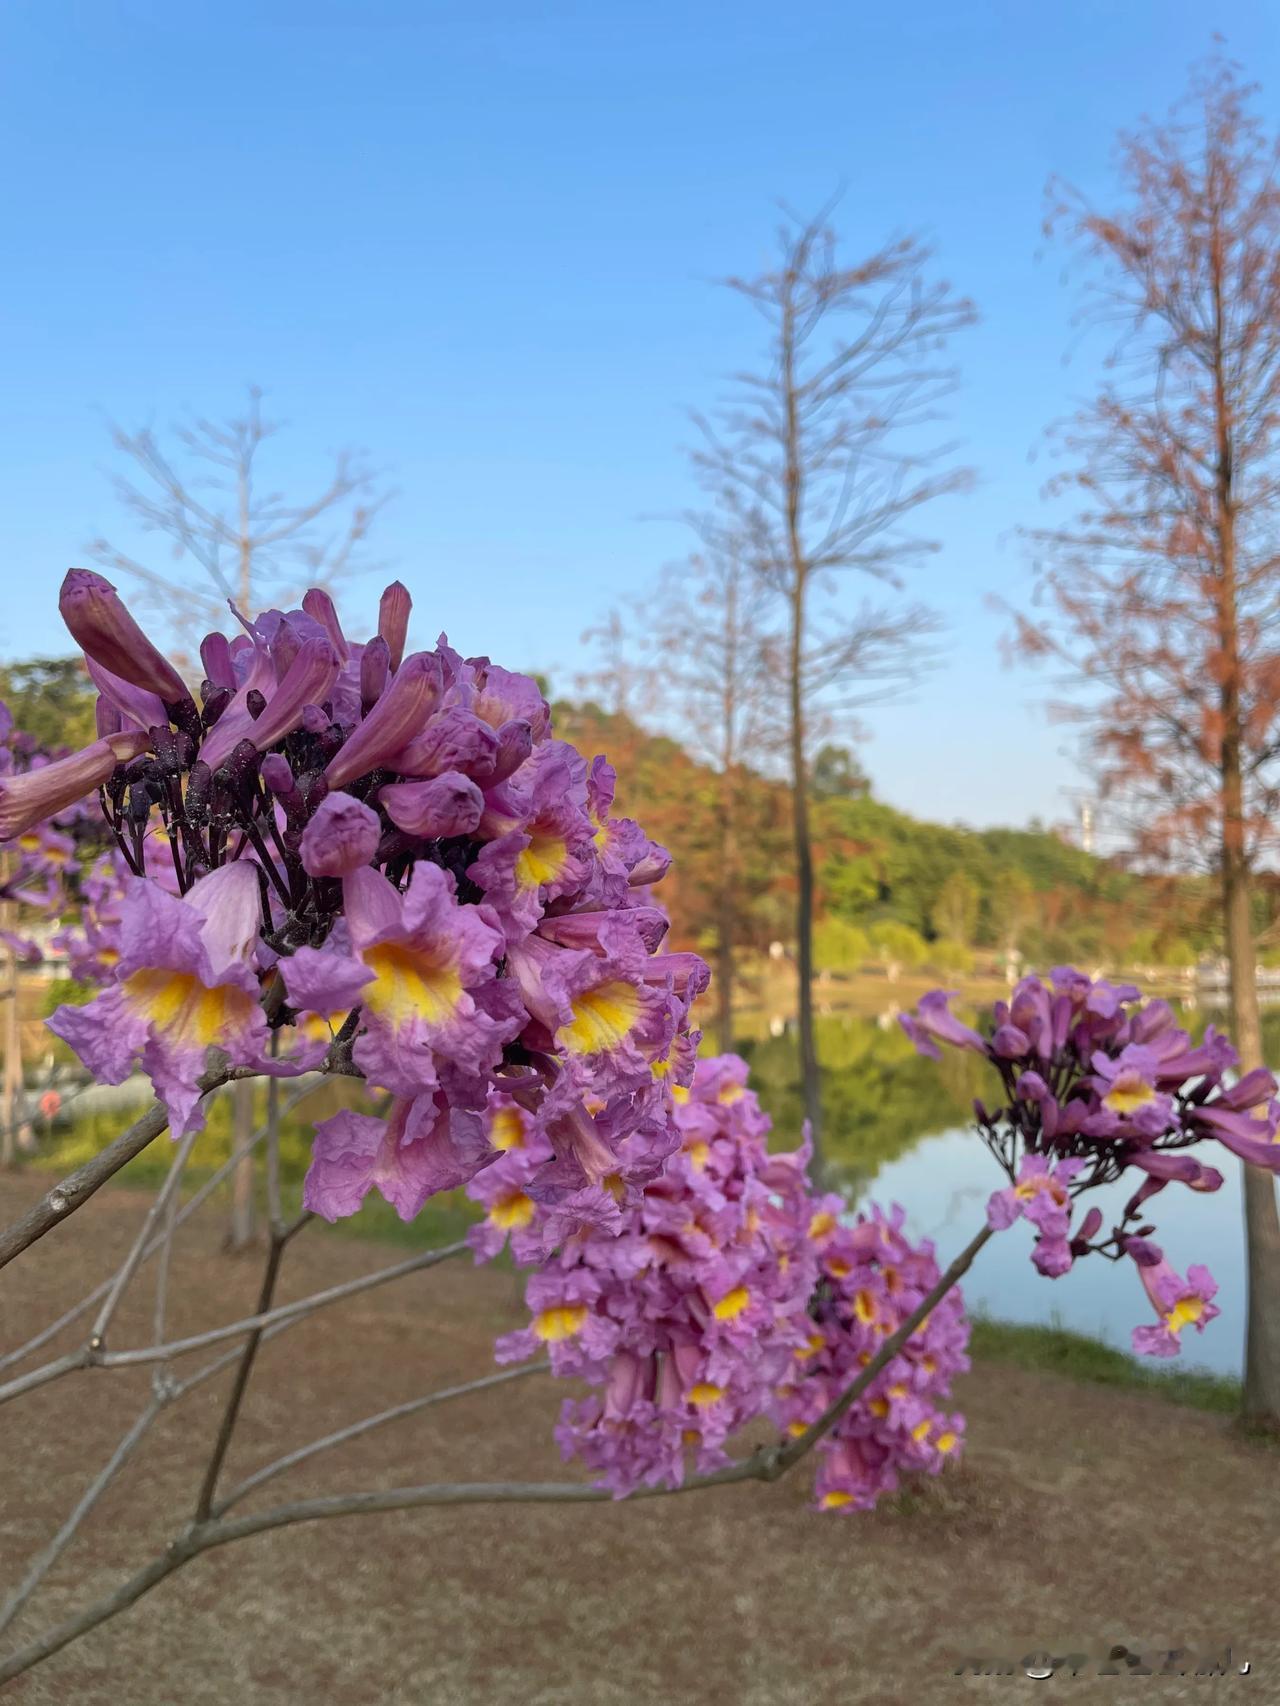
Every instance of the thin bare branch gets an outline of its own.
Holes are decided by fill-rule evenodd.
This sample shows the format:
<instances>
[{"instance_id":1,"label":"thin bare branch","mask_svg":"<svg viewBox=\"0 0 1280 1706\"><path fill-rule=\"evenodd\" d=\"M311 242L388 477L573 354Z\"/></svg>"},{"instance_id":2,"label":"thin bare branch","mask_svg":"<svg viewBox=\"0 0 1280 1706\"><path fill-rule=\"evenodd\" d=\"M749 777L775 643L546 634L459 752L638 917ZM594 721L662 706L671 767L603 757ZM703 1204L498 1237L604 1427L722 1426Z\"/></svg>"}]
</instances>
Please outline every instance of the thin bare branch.
<instances>
[{"instance_id":1,"label":"thin bare branch","mask_svg":"<svg viewBox=\"0 0 1280 1706\"><path fill-rule=\"evenodd\" d=\"M168 1116L164 1105L158 1102L102 1150L49 1189L36 1205L0 1233L0 1267L4 1266L80 1207L99 1189L167 1128ZM260 1075L255 1069L246 1067L223 1067L205 1073L198 1082L203 1096L231 1081Z\"/></svg>"},{"instance_id":2,"label":"thin bare branch","mask_svg":"<svg viewBox=\"0 0 1280 1706\"><path fill-rule=\"evenodd\" d=\"M465 1504L524 1503L594 1503L613 1499L609 1489L577 1483L500 1482L437 1484L379 1490L300 1501L239 1517L188 1524L160 1555L110 1593L63 1621L0 1663L0 1682L10 1680L136 1603L155 1586L205 1551L265 1532L302 1523L412 1509ZM789 1443L764 1446L747 1458L712 1473L689 1477L676 1487L640 1487L616 1503L626 1504L653 1497L676 1496L751 1480L775 1481L801 1461L839 1420L967 1270L992 1233L985 1225L953 1262L917 1308L885 1341L879 1352L804 1435Z\"/></svg>"},{"instance_id":3,"label":"thin bare branch","mask_svg":"<svg viewBox=\"0 0 1280 1706\"><path fill-rule=\"evenodd\" d=\"M0 1387L0 1404L10 1401L57 1379L68 1373L75 1372L94 1365L95 1354L86 1344L24 1375L16 1377Z\"/></svg>"},{"instance_id":4,"label":"thin bare branch","mask_svg":"<svg viewBox=\"0 0 1280 1706\"><path fill-rule=\"evenodd\" d=\"M371 1415L315 1440L267 1464L244 1479L213 1507L212 1515L219 1517L261 1485L303 1462L323 1452L337 1447L378 1428L419 1413L427 1408L529 1376L549 1372L550 1363L542 1361L511 1368L413 1399Z\"/></svg>"},{"instance_id":5,"label":"thin bare branch","mask_svg":"<svg viewBox=\"0 0 1280 1706\"><path fill-rule=\"evenodd\" d=\"M321 1308L431 1267L454 1256L469 1252L470 1246L463 1240L450 1245L421 1252L397 1264L309 1295L296 1301L263 1311L229 1324L162 1345L102 1353L95 1361L101 1367L137 1366L184 1354L280 1323L297 1321Z\"/></svg>"},{"instance_id":6,"label":"thin bare branch","mask_svg":"<svg viewBox=\"0 0 1280 1706\"><path fill-rule=\"evenodd\" d=\"M167 1401L166 1397L154 1395L125 1433L98 1474L88 1486L67 1518L47 1544L32 1561L24 1577L0 1609L0 1635L8 1628L65 1550L103 1493L133 1453Z\"/></svg>"},{"instance_id":7,"label":"thin bare branch","mask_svg":"<svg viewBox=\"0 0 1280 1706\"><path fill-rule=\"evenodd\" d=\"M225 423L197 417L172 429L178 455L169 454L150 427L133 432L111 427L112 445L137 476L115 475L111 482L121 505L141 531L167 538L180 565L177 575L120 550L104 537L92 542L91 553L99 562L138 581L148 598L185 635L194 639L197 626L221 625L227 620L227 604L294 603L308 583L328 589L343 578L372 566L362 556L373 523L392 494L376 490L376 475L357 454L343 450L333 459L331 472L314 496L290 503L279 492L263 490L258 475L259 452L279 428L261 416L261 391L251 387L244 414ZM181 567L193 563L208 582L207 593Z\"/></svg>"},{"instance_id":8,"label":"thin bare branch","mask_svg":"<svg viewBox=\"0 0 1280 1706\"><path fill-rule=\"evenodd\" d=\"M152 1234L162 1218L169 1222L168 1210L176 1200L177 1191L198 1132L192 1129L181 1141L163 1185L154 1198L128 1254L118 1270L92 1327L89 1337L91 1347L100 1348L104 1342L112 1319L137 1269Z\"/></svg>"},{"instance_id":9,"label":"thin bare branch","mask_svg":"<svg viewBox=\"0 0 1280 1706\"><path fill-rule=\"evenodd\" d=\"M264 1321L250 1333L242 1349L235 1376L220 1422L218 1431L202 1481L194 1512L194 1521L201 1522L209 1515L222 1466L232 1438L263 1334L263 1327L273 1299L286 1244L285 1240L273 1224L258 1300L257 1314Z\"/></svg>"},{"instance_id":10,"label":"thin bare branch","mask_svg":"<svg viewBox=\"0 0 1280 1706\"><path fill-rule=\"evenodd\" d=\"M0 1356L0 1370L12 1366L47 1343L84 1314L110 1290L115 1276L109 1276L77 1303L22 1345ZM263 1139L267 1129L265 1123L240 1144L177 1211L174 1222L175 1230L192 1217L235 1167L236 1163ZM280 1114L285 1117L325 1081L319 1076L285 1101ZM162 1248L164 1235L159 1233L143 1250L142 1261L146 1262Z\"/></svg>"}]
</instances>

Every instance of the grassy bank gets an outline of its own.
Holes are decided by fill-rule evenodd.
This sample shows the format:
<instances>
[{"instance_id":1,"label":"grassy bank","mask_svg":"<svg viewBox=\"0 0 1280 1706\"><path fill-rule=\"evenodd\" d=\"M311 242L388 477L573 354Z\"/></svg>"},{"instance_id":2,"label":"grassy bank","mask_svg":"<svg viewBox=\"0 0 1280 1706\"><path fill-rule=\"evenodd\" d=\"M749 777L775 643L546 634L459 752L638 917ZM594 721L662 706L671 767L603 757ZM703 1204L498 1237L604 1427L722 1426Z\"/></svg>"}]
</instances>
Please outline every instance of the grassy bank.
<instances>
[{"instance_id":1,"label":"grassy bank","mask_svg":"<svg viewBox=\"0 0 1280 1706\"><path fill-rule=\"evenodd\" d=\"M1237 1414L1241 1400L1240 1381L1192 1367L1156 1367L1088 1336L1054 1326L1023 1325L976 1317L972 1324L971 1353L975 1361L992 1362L1061 1374L1082 1382L1149 1392L1173 1403L1220 1414Z\"/></svg>"}]
</instances>

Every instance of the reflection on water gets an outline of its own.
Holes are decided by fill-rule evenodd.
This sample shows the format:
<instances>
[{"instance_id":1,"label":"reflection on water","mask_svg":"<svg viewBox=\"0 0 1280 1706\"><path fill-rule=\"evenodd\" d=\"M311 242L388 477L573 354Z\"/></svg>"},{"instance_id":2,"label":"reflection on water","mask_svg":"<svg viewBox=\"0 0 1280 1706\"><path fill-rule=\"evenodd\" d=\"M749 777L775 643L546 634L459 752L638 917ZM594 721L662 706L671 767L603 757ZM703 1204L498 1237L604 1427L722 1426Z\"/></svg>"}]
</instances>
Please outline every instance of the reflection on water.
<instances>
[{"instance_id":1,"label":"reflection on water","mask_svg":"<svg viewBox=\"0 0 1280 1706\"><path fill-rule=\"evenodd\" d=\"M939 1063L918 1057L889 1008L876 1015L828 1015L818 1019L818 1045L823 1065L827 1155L836 1182L854 1204L867 1197L904 1206L912 1233L933 1238L944 1263L959 1251L982 1222L987 1196L1003 1182L984 1147L967 1127L973 1097L991 1093L993 1080L981 1060L966 1052L946 1049ZM963 1288L971 1309L1014 1321L1063 1324L1127 1348L1131 1327L1150 1318L1148 1306L1131 1265L1089 1258L1059 1280L1046 1280L1030 1266L1031 1229L1022 1221L985 1246ZM1218 1278L1221 1315L1202 1335L1187 1334L1186 1360L1238 1375L1244 1331L1244 1255L1239 1163L1224 1149L1213 1160L1227 1179L1221 1191L1209 1197L1171 1185L1151 1204L1160 1242L1176 1267L1203 1260ZM753 1084L774 1121L776 1148L790 1148L798 1142L803 1117L794 1030L789 1020L762 1018L739 1046L751 1064ZM307 1164L313 1121L359 1101L364 1089L351 1080L329 1080L284 1124L281 1147L284 1176L295 1193ZM90 1095L70 1114L51 1158L62 1168L84 1160L119 1131L125 1085L113 1095ZM227 1098L216 1098L192 1159L196 1173L215 1168L231 1150L230 1108ZM1263 1014L1268 1059L1280 1063L1280 1010ZM1120 1208L1133 1188L1122 1184L1091 1195L1106 1215ZM144 1152L130 1172L161 1171L170 1157L163 1145ZM1221 1013L1184 1010L1183 1021L1194 1033ZM141 1079L131 1090L141 1103L148 1093ZM358 1230L375 1230L367 1208Z\"/></svg>"},{"instance_id":2,"label":"reflection on water","mask_svg":"<svg viewBox=\"0 0 1280 1706\"><path fill-rule=\"evenodd\" d=\"M953 1130L968 1118L974 1097L988 1089L983 1063L973 1054L948 1049L938 1063L920 1057L898 1024L894 1007L874 1018L855 1015L821 1017L816 1021L819 1056L823 1067L823 1097L827 1159L842 1188L854 1191L927 1137ZM738 1046L751 1065L751 1081L772 1118L782 1148L798 1139L804 1116L793 1025L774 1035L772 1022L769 1035L761 1040L744 1039Z\"/></svg>"},{"instance_id":3,"label":"reflection on water","mask_svg":"<svg viewBox=\"0 0 1280 1706\"><path fill-rule=\"evenodd\" d=\"M982 1144L966 1126L973 1097L992 1092L993 1078L976 1055L948 1049L937 1063L919 1057L888 1010L877 1016L830 1016L817 1020L819 1056L823 1064L826 1146L832 1172L853 1203L868 1197L904 1205L913 1234L933 1238L944 1263L959 1251L982 1222L987 1196L1004 1182ZM1057 1322L1127 1349L1130 1329L1152 1317L1132 1264L1089 1258L1059 1280L1044 1279L1030 1265L1032 1229L1021 1222L986 1245L963 1287L970 1307L1002 1319L1033 1323ZM1171 1185L1151 1203L1159 1240L1176 1268L1201 1260L1216 1274L1222 1315L1201 1334L1187 1333L1184 1359L1232 1375L1240 1372L1245 1316L1245 1283L1240 1163L1223 1149L1213 1160L1226 1179L1222 1190L1210 1197ZM801 1129L802 1104L793 1027L787 1022L781 1031L739 1045L751 1062L753 1083L774 1120L777 1143L788 1148ZM1105 1215L1118 1212L1134 1187L1123 1183L1090 1195ZM1267 1058L1280 1062L1280 1011L1263 1016ZM1223 1015L1202 1008L1183 1010L1182 1021L1195 1034L1210 1020L1223 1024Z\"/></svg>"}]
</instances>

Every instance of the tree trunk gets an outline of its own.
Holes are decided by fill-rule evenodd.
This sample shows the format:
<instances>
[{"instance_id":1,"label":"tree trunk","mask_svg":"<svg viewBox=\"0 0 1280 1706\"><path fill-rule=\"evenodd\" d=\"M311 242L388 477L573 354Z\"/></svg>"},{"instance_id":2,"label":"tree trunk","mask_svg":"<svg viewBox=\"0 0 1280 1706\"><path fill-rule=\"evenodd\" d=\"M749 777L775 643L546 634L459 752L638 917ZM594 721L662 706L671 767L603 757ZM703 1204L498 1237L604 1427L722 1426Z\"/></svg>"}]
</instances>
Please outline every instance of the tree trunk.
<instances>
[{"instance_id":1,"label":"tree trunk","mask_svg":"<svg viewBox=\"0 0 1280 1706\"><path fill-rule=\"evenodd\" d=\"M1223 241L1215 228L1211 252L1213 303L1213 366L1216 455L1214 499L1219 551L1219 628L1222 652L1221 843L1223 926L1229 969L1233 1038L1244 1072L1264 1065L1250 902L1250 875L1243 762L1243 720L1238 593L1236 461L1234 439L1236 412L1228 382L1223 301ZM1244 1162L1243 1184L1247 1277L1247 1315L1242 1410L1244 1424L1280 1432L1280 1224L1273 1176Z\"/></svg>"},{"instance_id":2,"label":"tree trunk","mask_svg":"<svg viewBox=\"0 0 1280 1706\"><path fill-rule=\"evenodd\" d=\"M799 1045L804 1110L812 1149L812 1174L819 1183L823 1172L821 1083L814 1029L813 998L813 868L809 817L805 709L804 653L808 570L801 525L804 477L801 452L795 379L795 324L792 304L789 298L781 330L782 383L786 412L786 514L791 596L791 626L788 667L793 828L797 889L796 919Z\"/></svg>"},{"instance_id":3,"label":"tree trunk","mask_svg":"<svg viewBox=\"0 0 1280 1706\"><path fill-rule=\"evenodd\" d=\"M22 1110L24 1077L22 1068L18 962L16 953L10 948L6 953L5 987L2 996L4 1011L4 1048L3 1093L0 1101L0 1167L7 1169L13 1166L16 1158L18 1131Z\"/></svg>"},{"instance_id":4,"label":"tree trunk","mask_svg":"<svg viewBox=\"0 0 1280 1706\"><path fill-rule=\"evenodd\" d=\"M1244 1163L1242 1168L1247 1260L1247 1315L1242 1416L1247 1426L1280 1432L1280 1224L1274 1177L1267 1170ZM1241 857L1232 857L1224 847L1223 876L1224 923L1230 974L1232 1033L1245 1072L1264 1064L1256 978L1256 959L1251 925L1249 875Z\"/></svg>"},{"instance_id":5,"label":"tree trunk","mask_svg":"<svg viewBox=\"0 0 1280 1706\"><path fill-rule=\"evenodd\" d=\"M242 1252L253 1245L255 1233L255 1157L251 1151L238 1162L232 1173L232 1202L224 1246L232 1253ZM238 592L242 610L247 617L253 614L253 544L250 532L250 500L248 471L242 464L238 477L239 523L238 549L239 553ZM251 1080L235 1082L231 1090L232 1113L231 1147L233 1151L249 1138L254 1128L254 1086Z\"/></svg>"},{"instance_id":6,"label":"tree trunk","mask_svg":"<svg viewBox=\"0 0 1280 1706\"><path fill-rule=\"evenodd\" d=\"M813 1171L815 1179L822 1178L822 1128L821 1083L814 1029L813 986L813 869L809 818L802 673L803 655L803 579L794 592L789 669L793 819L797 890L796 922L799 1044L804 1110L813 1149Z\"/></svg>"},{"instance_id":7,"label":"tree trunk","mask_svg":"<svg viewBox=\"0 0 1280 1706\"><path fill-rule=\"evenodd\" d=\"M722 1054L734 1054L734 987L737 977L737 780L734 774L734 745L732 741L732 701L730 688L725 699L724 768L720 781L720 874L719 917L715 926L715 1034Z\"/></svg>"},{"instance_id":8,"label":"tree trunk","mask_svg":"<svg viewBox=\"0 0 1280 1706\"><path fill-rule=\"evenodd\" d=\"M735 972L734 946L723 916L718 931L716 962L717 1004L717 1046L721 1053L733 1053L735 1038L733 999L733 983Z\"/></svg>"},{"instance_id":9,"label":"tree trunk","mask_svg":"<svg viewBox=\"0 0 1280 1706\"><path fill-rule=\"evenodd\" d=\"M725 893L722 898L717 934L716 967L717 1002L717 1042L721 1053L733 1052L735 1041L734 1004L734 989L736 965L732 895Z\"/></svg>"},{"instance_id":10,"label":"tree trunk","mask_svg":"<svg viewBox=\"0 0 1280 1706\"><path fill-rule=\"evenodd\" d=\"M736 805L737 703L739 656L739 630L738 569L732 569L725 584L720 716L720 857L717 935L717 1035L720 1052L727 1054L734 1050L734 1003L737 880L738 872Z\"/></svg>"},{"instance_id":11,"label":"tree trunk","mask_svg":"<svg viewBox=\"0 0 1280 1706\"><path fill-rule=\"evenodd\" d=\"M250 1151L236 1164L232 1177L232 1203L225 1246L232 1252L242 1252L253 1244L255 1232L255 1157ZM231 1145L233 1150L249 1138L254 1128L254 1085L252 1080L241 1080L234 1084L231 1091L232 1113Z\"/></svg>"},{"instance_id":12,"label":"tree trunk","mask_svg":"<svg viewBox=\"0 0 1280 1706\"><path fill-rule=\"evenodd\" d=\"M1235 584L1234 515L1228 501L1220 509L1223 575L1222 632L1223 641L1222 846L1222 893L1224 940L1228 959L1232 1034L1244 1072L1264 1064L1256 978L1256 955L1252 929L1241 754L1241 716ZM1280 1224L1273 1175L1243 1162L1243 1188L1247 1275L1247 1318L1244 1353L1242 1417L1246 1425L1280 1432Z\"/></svg>"}]
</instances>

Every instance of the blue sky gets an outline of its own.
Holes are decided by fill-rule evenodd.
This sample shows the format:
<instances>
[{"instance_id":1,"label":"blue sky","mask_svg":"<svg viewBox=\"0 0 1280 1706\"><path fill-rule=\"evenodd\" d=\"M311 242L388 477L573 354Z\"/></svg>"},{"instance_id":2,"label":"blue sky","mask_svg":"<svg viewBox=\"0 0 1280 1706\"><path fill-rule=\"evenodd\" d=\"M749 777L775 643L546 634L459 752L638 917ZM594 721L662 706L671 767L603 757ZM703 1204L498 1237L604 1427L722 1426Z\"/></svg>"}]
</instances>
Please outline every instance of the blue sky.
<instances>
[{"instance_id":1,"label":"blue sky","mask_svg":"<svg viewBox=\"0 0 1280 1706\"><path fill-rule=\"evenodd\" d=\"M102 530L144 548L122 523L108 484L105 418L163 427L187 406L213 416L234 411L251 379L289 426L273 450L272 481L289 492L314 486L333 448L363 445L400 491L378 528L377 548L415 593L418 634L549 673L564 688L586 664L580 632L685 549L671 515L690 499L685 409L713 402L724 374L751 361L758 333L750 312L712 282L765 260L779 197L807 210L845 184L838 220L851 257L894 232L920 231L937 247L940 269L978 303L984 320L956 346L964 375L954 425L981 482L931 518L942 549L912 582L948 623L946 663L903 704L871 713L864 760L882 796L922 815L981 823L1064 817L1077 776L1041 709L1046 681L1000 665L990 596L1026 597L1029 569L1017 532L1040 514L1042 430L1088 385L1090 351L1066 364L1073 298L1040 235L1044 182L1053 170L1106 197L1116 129L1169 104L1218 29L1274 107L1280 87L1280 14L1269 4L1152 0L780 7L775 2L412 5L408 0L182 0L10 0L0 16L1 221L0 516L0 656L62 649L54 599L60 574ZM381 583L368 580L347 601L367 625Z\"/></svg>"}]
</instances>

